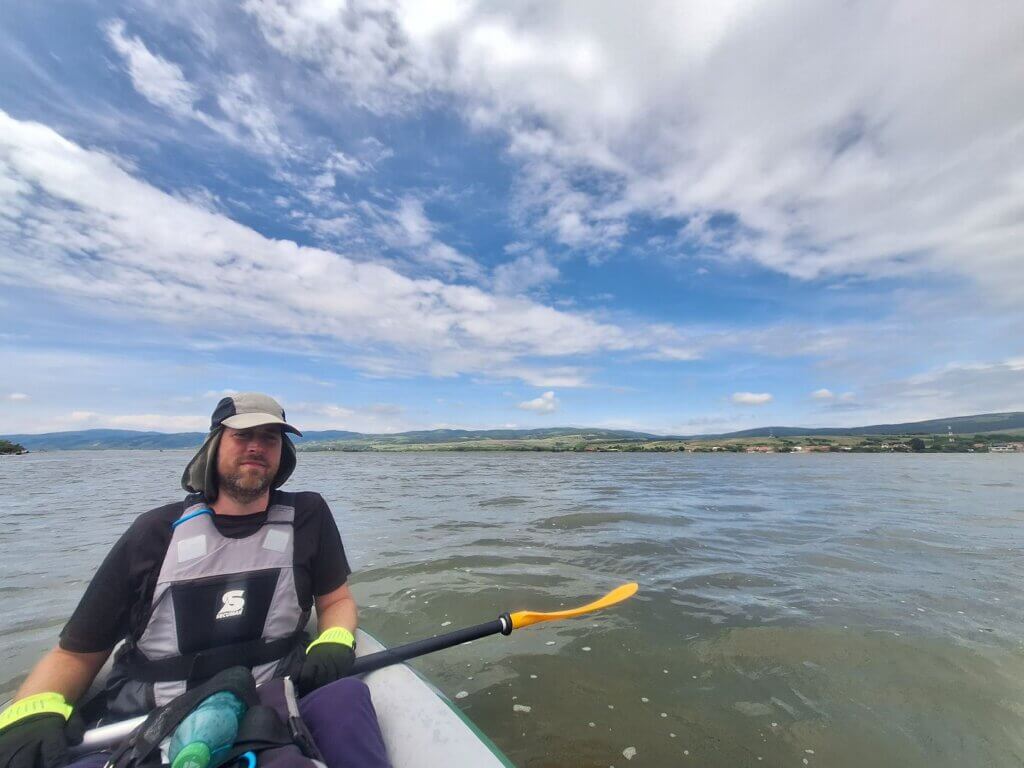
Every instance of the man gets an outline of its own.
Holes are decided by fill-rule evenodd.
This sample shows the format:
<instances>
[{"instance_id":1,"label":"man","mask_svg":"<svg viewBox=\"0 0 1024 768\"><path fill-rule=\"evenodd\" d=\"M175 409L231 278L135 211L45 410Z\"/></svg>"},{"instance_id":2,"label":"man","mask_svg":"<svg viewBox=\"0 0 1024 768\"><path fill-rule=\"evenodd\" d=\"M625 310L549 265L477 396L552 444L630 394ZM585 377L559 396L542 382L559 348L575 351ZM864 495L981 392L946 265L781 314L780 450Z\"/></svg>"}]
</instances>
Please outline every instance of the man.
<instances>
[{"instance_id":1,"label":"man","mask_svg":"<svg viewBox=\"0 0 1024 768\"><path fill-rule=\"evenodd\" d=\"M108 554L61 634L59 644L39 662L17 692L14 703L0 715L0 768L59 768L67 763L66 750L79 728L70 706L81 699L119 640L126 641L115 659L106 690L106 709L111 719L125 719L169 702L197 683L239 663L251 668L257 683L292 674L301 695L300 712L330 768L388 765L383 742L366 686L354 678L342 679L353 664L357 608L347 583L350 571L336 523L324 499L317 493L287 493L277 490L295 470L296 452L286 433L301 435L275 400L263 394L245 393L221 399L212 415L210 433L181 476L187 499L154 509L138 517ZM311 645L303 631L315 606L319 636Z\"/></svg>"}]
</instances>

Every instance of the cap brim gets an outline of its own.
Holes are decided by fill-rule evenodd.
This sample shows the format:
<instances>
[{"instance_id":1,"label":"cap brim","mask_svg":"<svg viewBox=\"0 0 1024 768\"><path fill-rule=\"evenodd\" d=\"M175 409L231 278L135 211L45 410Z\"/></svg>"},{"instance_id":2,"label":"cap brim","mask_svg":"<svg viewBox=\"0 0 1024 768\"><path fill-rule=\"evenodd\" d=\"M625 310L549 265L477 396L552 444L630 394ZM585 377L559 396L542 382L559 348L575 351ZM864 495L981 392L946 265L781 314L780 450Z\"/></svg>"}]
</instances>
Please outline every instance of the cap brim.
<instances>
[{"instance_id":1,"label":"cap brim","mask_svg":"<svg viewBox=\"0 0 1024 768\"><path fill-rule=\"evenodd\" d=\"M254 428L260 426L273 425L279 426L285 431L302 437L302 433L297 429L283 420L271 414L263 413L246 413L244 414L238 414L227 418L222 421L222 425L236 429L245 429Z\"/></svg>"}]
</instances>

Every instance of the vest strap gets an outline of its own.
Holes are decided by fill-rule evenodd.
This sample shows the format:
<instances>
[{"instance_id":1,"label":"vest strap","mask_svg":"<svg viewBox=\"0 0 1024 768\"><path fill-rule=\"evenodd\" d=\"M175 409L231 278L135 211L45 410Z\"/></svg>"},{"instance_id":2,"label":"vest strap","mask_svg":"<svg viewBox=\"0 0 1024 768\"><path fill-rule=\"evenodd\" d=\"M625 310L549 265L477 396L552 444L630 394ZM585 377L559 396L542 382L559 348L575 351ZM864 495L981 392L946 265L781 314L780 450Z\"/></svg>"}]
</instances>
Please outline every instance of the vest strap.
<instances>
[{"instance_id":1,"label":"vest strap","mask_svg":"<svg viewBox=\"0 0 1024 768\"><path fill-rule=\"evenodd\" d=\"M306 638L305 632L298 631L284 637L272 640L259 639L221 646L195 653L154 660L146 659L135 649L126 660L128 678L147 683L167 682L183 680L191 682L205 680L230 667L242 665L250 668L282 659Z\"/></svg>"}]
</instances>

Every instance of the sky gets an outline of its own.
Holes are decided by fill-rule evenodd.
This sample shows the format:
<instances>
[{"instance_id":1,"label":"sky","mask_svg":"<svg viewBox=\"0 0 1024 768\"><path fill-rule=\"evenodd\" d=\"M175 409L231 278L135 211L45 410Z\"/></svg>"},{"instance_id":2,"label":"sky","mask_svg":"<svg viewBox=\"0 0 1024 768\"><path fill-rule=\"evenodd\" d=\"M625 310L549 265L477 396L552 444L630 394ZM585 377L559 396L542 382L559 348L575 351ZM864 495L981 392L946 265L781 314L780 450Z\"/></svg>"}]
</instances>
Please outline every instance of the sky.
<instances>
[{"instance_id":1,"label":"sky","mask_svg":"<svg viewBox=\"0 0 1024 768\"><path fill-rule=\"evenodd\" d=\"M276 396L299 428L391 432L413 429L590 426L686 435L769 425L842 426L1024 409L1024 3L772 1L533 2L284 0L81 2L4 3L0 52L0 434L108 427L168 431L202 430L224 393L257 390Z\"/></svg>"}]
</instances>

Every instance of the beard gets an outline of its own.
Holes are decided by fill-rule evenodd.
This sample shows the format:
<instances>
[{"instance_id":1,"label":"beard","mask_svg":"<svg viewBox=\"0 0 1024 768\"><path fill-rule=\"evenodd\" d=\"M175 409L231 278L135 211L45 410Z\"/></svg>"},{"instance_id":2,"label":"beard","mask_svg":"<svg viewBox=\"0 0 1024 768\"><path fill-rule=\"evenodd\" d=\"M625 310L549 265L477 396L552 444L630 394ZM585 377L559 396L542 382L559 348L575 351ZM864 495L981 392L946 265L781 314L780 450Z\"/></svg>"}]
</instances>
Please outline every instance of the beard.
<instances>
[{"instance_id":1,"label":"beard","mask_svg":"<svg viewBox=\"0 0 1024 768\"><path fill-rule=\"evenodd\" d=\"M251 468L238 468L235 472L222 474L219 479L220 491L241 503L248 503L257 499L269 489L273 481L273 477L266 468L258 470Z\"/></svg>"}]
</instances>

